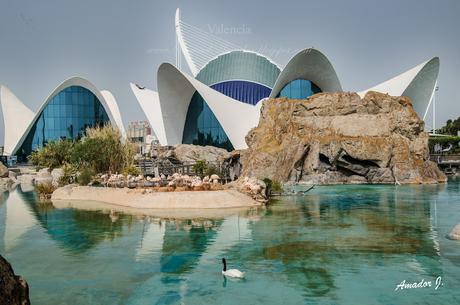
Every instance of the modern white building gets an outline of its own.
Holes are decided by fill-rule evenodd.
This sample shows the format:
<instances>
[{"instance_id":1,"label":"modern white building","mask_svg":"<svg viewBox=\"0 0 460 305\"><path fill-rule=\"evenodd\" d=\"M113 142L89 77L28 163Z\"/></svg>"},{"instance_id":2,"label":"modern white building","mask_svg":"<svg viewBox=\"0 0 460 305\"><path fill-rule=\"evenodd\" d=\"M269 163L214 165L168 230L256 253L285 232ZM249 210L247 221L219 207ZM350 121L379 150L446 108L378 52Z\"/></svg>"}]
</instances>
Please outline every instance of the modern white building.
<instances>
[{"instance_id":1,"label":"modern white building","mask_svg":"<svg viewBox=\"0 0 460 305\"><path fill-rule=\"evenodd\" d=\"M339 92L343 91L340 81L333 66L326 56L318 50L311 48L300 51L282 68L267 57L258 53L246 50L223 40L182 21L178 8L175 18L176 38L177 36L176 65L165 63L160 66L157 73L157 92L132 83L131 88L147 117L161 145L175 145L181 143L218 146L229 150L246 148L245 137L251 128L257 126L260 114L261 101L267 98L285 97L293 99L304 99L318 92ZM439 58L435 57L385 82L358 93L361 97L371 90L395 96L406 96L410 98L418 115L424 118L434 93L439 70ZM182 53L192 75L189 75L180 70Z\"/></svg>"},{"instance_id":2,"label":"modern white building","mask_svg":"<svg viewBox=\"0 0 460 305\"><path fill-rule=\"evenodd\" d=\"M109 91L100 91L89 81L79 77L73 77L60 84L42 104L35 113L24 104L5 86L0 86L0 104L2 108L4 119L4 145L5 155L18 157L18 161L25 161L32 151L44 146L47 142L60 139L77 139L83 135L87 127L105 124L109 122L120 130L125 137L125 132L117 102Z\"/></svg>"},{"instance_id":3,"label":"modern white building","mask_svg":"<svg viewBox=\"0 0 460 305\"><path fill-rule=\"evenodd\" d=\"M254 51L246 50L182 21L178 9L175 18L175 26L177 42L176 64L162 63L157 72L157 92L133 83L131 88L146 116L156 138L161 145L175 145L180 143L217 146L229 150L246 148L245 135L258 124L262 102L266 98L286 97L293 99L303 99L320 92L342 92L343 88L333 66L327 57L317 49L310 48L302 50L293 56L283 68L267 57ZM86 127L110 122L126 136L118 106L110 91L100 91L88 81L77 76L65 81L55 89L35 113L25 105L5 86L0 86L0 103L3 110L5 127L4 150L7 156L17 156L19 161L23 161L33 150L44 146L47 142L63 138L76 139L82 136ZM435 57L387 81L358 93L362 96L370 90L397 96L409 96L419 117L425 118L429 106L433 98L439 71L439 58ZM192 75L181 71L181 53Z\"/></svg>"}]
</instances>

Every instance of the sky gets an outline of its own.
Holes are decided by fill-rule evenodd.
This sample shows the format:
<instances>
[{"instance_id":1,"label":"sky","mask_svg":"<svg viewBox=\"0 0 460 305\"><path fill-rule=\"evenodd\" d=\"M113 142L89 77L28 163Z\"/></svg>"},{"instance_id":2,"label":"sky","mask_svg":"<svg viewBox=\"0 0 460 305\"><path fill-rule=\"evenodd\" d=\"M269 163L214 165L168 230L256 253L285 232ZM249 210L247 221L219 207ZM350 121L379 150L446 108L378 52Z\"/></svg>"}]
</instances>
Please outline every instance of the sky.
<instances>
[{"instance_id":1,"label":"sky","mask_svg":"<svg viewBox=\"0 0 460 305\"><path fill-rule=\"evenodd\" d=\"M183 21L228 41L267 55L283 67L298 50L310 47L318 49L327 56L335 68L344 91L360 91L376 85L436 56L441 58L436 109L436 126L441 127L447 119L460 117L460 17L460 0L332 0L312 1L304 0L260 1L240 0L212 1L94 0L0 0L0 84L5 85L32 110L36 111L52 91L64 80L73 76L80 76L89 80L98 88L111 91L117 100L125 127L129 122L147 119L128 85L131 81L156 90L157 69L162 62L175 63L175 39L174 16L176 8L180 8ZM4 124L0 115L0 146L3 142ZM425 124L432 126L431 110ZM240 29L236 31L215 31L219 29Z\"/></svg>"}]
</instances>

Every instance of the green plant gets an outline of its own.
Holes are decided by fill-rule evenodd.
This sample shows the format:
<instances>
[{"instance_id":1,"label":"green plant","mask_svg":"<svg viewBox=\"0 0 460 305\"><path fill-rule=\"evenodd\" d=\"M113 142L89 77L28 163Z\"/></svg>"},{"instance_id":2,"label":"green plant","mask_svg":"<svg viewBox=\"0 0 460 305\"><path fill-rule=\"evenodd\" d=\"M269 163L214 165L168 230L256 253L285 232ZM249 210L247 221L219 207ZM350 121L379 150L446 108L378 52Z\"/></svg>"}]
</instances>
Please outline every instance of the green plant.
<instances>
[{"instance_id":1,"label":"green plant","mask_svg":"<svg viewBox=\"0 0 460 305\"><path fill-rule=\"evenodd\" d=\"M276 192L279 193L283 191L283 186L281 182L277 180L273 180L269 178L264 178L263 181L265 183L266 187L266 193L267 197L271 195L272 192Z\"/></svg>"},{"instance_id":2,"label":"green plant","mask_svg":"<svg viewBox=\"0 0 460 305\"><path fill-rule=\"evenodd\" d=\"M280 181L276 180L273 180L272 185L272 190L275 192L282 192L283 190L283 185Z\"/></svg>"},{"instance_id":3,"label":"green plant","mask_svg":"<svg viewBox=\"0 0 460 305\"><path fill-rule=\"evenodd\" d=\"M262 180L265 184L266 188L265 186L265 195L267 198L271 196L272 190L272 183L273 183L271 179L266 177Z\"/></svg>"},{"instance_id":4,"label":"green plant","mask_svg":"<svg viewBox=\"0 0 460 305\"><path fill-rule=\"evenodd\" d=\"M56 141L49 142L42 148L34 152L28 157L30 162L38 168L42 168L47 167L51 169L55 168L60 167L64 164L70 162L70 157L73 149L74 143L69 140L60 140Z\"/></svg>"},{"instance_id":5,"label":"green plant","mask_svg":"<svg viewBox=\"0 0 460 305\"><path fill-rule=\"evenodd\" d=\"M84 186L89 184L92 180L95 174L95 172L90 168L83 168L80 172L78 176L77 175L77 180L78 184Z\"/></svg>"},{"instance_id":6,"label":"green plant","mask_svg":"<svg viewBox=\"0 0 460 305\"><path fill-rule=\"evenodd\" d=\"M50 183L42 183L35 186L37 193L42 197L48 198L55 190L57 188L55 187Z\"/></svg>"},{"instance_id":7,"label":"green plant","mask_svg":"<svg viewBox=\"0 0 460 305\"><path fill-rule=\"evenodd\" d=\"M123 174L126 175L131 175L136 176L140 174L141 173L138 167L134 166L135 165L130 165L123 170Z\"/></svg>"},{"instance_id":8,"label":"green plant","mask_svg":"<svg viewBox=\"0 0 460 305\"><path fill-rule=\"evenodd\" d=\"M206 169L204 173L205 176L210 176L214 174L215 174L221 177L222 179L222 175L218 168L214 165L210 164L208 164Z\"/></svg>"},{"instance_id":9,"label":"green plant","mask_svg":"<svg viewBox=\"0 0 460 305\"><path fill-rule=\"evenodd\" d=\"M76 180L76 179L78 172L78 168L72 164L68 163L67 163L62 166L63 172L63 174L58 181L60 186L64 186L68 184L74 183Z\"/></svg>"},{"instance_id":10,"label":"green plant","mask_svg":"<svg viewBox=\"0 0 460 305\"><path fill-rule=\"evenodd\" d=\"M86 137L76 144L71 156L71 162L80 168L85 167L90 167L96 172L109 172L113 173L118 172L122 172L127 168L134 166L135 147L131 142L122 140L120 131L108 125L102 127L90 128L86 129Z\"/></svg>"},{"instance_id":11,"label":"green plant","mask_svg":"<svg viewBox=\"0 0 460 305\"><path fill-rule=\"evenodd\" d=\"M458 132L459 130L460 132L460 117L454 120L450 119L449 119L444 126L437 130L437 133L456 136Z\"/></svg>"},{"instance_id":12,"label":"green plant","mask_svg":"<svg viewBox=\"0 0 460 305\"><path fill-rule=\"evenodd\" d=\"M204 160L198 160L193 166L192 168L196 175L200 176L202 179L204 176L204 175L208 168L208 166Z\"/></svg>"},{"instance_id":13,"label":"green plant","mask_svg":"<svg viewBox=\"0 0 460 305\"><path fill-rule=\"evenodd\" d=\"M62 167L64 171L64 176L60 179L59 184L63 185L75 182L75 178L81 184L87 184L96 173L122 173L139 174L138 170L134 165L135 146L131 142L123 140L120 131L114 128L110 125L106 125L101 127L87 128L85 137L78 141L61 140L47 143L44 147L32 153L29 158L30 162L38 168L47 167L51 169Z\"/></svg>"},{"instance_id":14,"label":"green plant","mask_svg":"<svg viewBox=\"0 0 460 305\"><path fill-rule=\"evenodd\" d=\"M434 148L436 144L439 144L444 149L450 145L452 145L452 149L447 153L456 153L460 151L459 142L460 144L460 137L456 136L431 136L428 142L429 148L431 152L434 152Z\"/></svg>"}]
</instances>

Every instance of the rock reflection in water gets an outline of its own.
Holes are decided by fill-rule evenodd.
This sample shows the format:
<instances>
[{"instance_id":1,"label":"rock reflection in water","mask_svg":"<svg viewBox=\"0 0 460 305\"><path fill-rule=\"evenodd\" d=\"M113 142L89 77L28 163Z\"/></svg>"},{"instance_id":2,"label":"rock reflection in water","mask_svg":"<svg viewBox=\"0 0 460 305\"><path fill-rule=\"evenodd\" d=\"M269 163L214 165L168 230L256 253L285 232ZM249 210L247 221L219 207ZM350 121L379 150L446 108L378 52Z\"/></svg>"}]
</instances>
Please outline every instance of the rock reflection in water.
<instances>
[{"instance_id":1,"label":"rock reflection in water","mask_svg":"<svg viewBox=\"0 0 460 305\"><path fill-rule=\"evenodd\" d=\"M305 296L321 296L335 289L333 268L317 268L324 265L333 266L337 264L346 264L346 269L352 272L359 269L361 262L373 264L384 264L394 256L409 254L423 267L427 258L438 260L438 250L436 244L430 237L430 232L433 228L430 207L430 201L426 199L432 189L434 196L439 190L439 186L401 187L394 192L388 192L388 187L363 186L354 187L357 193L347 191L347 186L321 188L305 197L286 197L274 201L267 211L268 216L253 226L253 239L261 241L261 249L264 259L276 261L282 264L282 270L292 284L303 288ZM278 229L266 237L266 232L271 229L276 221ZM431 274L439 274L440 268L430 266ZM254 258L259 256L258 252L253 254Z\"/></svg>"},{"instance_id":2,"label":"rock reflection in water","mask_svg":"<svg viewBox=\"0 0 460 305\"><path fill-rule=\"evenodd\" d=\"M436 237L439 232L448 232L457 221L460 209L455 203L459 202L456 194L444 194L441 186L330 186L316 188L305 196L279 198L263 209L208 215L199 217L186 211L179 216L133 213L115 210L111 206L86 203L90 211L38 202L34 193L17 190L9 193L8 203L0 205L0 250L6 253L31 282L33 302L39 304L87 304L97 299L102 304L224 304L230 296L234 303L249 304L352 304L356 297L366 305L376 300L383 304L415 304L428 298L427 304L434 304L434 298L443 300L442 304L454 304L450 286L431 298L428 290L410 294L388 294L400 280L433 279L441 275L448 286L458 282L458 242ZM247 281L225 281L221 272L221 257L226 257L231 267L247 272ZM439 222L446 230L438 231L435 200L440 202Z\"/></svg>"}]
</instances>

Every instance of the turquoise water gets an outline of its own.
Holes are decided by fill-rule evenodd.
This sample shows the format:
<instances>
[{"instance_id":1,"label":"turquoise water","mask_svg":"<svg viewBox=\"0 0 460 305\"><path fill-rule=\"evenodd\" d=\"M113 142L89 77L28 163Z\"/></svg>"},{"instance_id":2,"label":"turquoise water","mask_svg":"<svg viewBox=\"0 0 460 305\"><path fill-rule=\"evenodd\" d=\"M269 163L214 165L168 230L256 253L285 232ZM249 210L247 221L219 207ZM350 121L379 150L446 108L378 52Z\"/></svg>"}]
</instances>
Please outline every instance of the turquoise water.
<instances>
[{"instance_id":1,"label":"turquoise water","mask_svg":"<svg viewBox=\"0 0 460 305\"><path fill-rule=\"evenodd\" d=\"M38 203L34 193L18 190L3 194L0 200L0 253L11 262L16 272L26 278L30 286L32 304L303 304L460 304L460 242L446 239L445 235L460 221L460 180L451 180L447 186L350 186L318 187L302 197L284 197L271 203L268 208L238 212L216 219L163 219L114 213L109 211L86 211L54 208L51 204ZM225 279L221 273L221 257L226 257L230 266L248 272L245 280ZM422 280L433 282L430 288L394 290L401 281L418 282ZM441 285L435 290L435 280L441 276Z\"/></svg>"}]
</instances>

